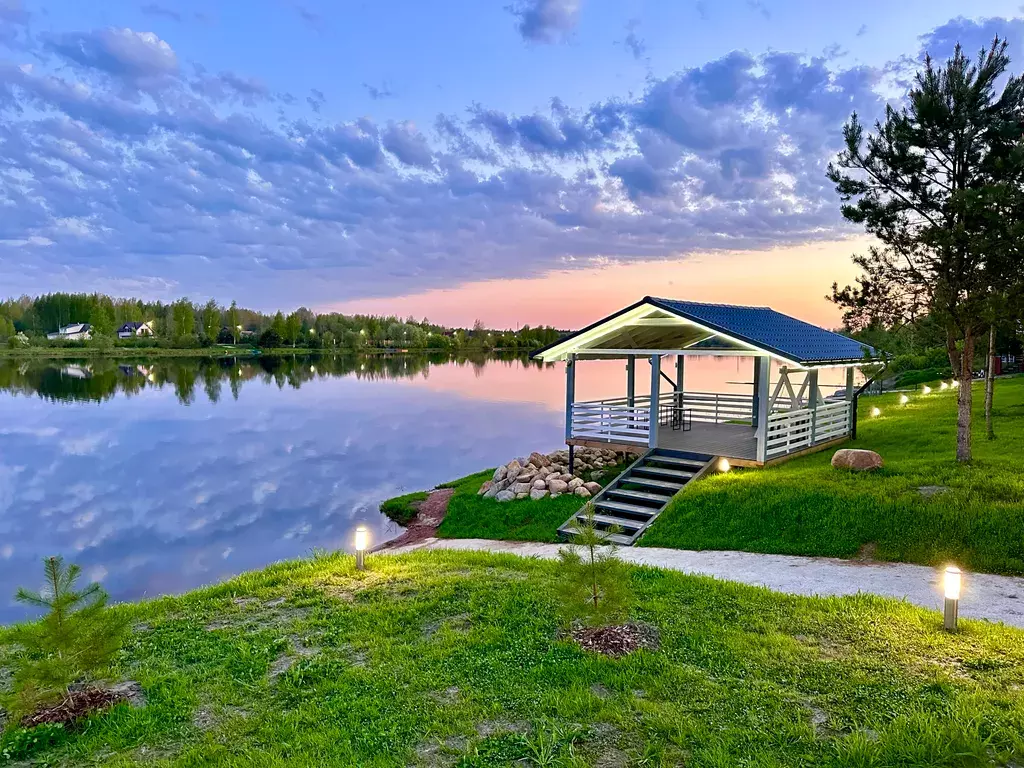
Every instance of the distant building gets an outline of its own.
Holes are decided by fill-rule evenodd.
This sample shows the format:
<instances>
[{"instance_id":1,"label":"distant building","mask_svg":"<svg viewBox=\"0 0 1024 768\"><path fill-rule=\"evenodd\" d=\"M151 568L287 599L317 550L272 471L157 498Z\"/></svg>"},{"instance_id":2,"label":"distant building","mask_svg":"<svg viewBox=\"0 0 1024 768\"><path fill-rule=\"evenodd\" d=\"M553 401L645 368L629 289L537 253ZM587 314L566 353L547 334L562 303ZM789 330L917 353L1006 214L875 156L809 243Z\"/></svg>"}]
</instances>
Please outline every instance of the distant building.
<instances>
[{"instance_id":1,"label":"distant building","mask_svg":"<svg viewBox=\"0 0 1024 768\"><path fill-rule=\"evenodd\" d=\"M130 338L134 336L154 336L153 332L151 322L139 322L131 321L123 324L117 331L117 337L120 339Z\"/></svg>"},{"instance_id":2,"label":"distant building","mask_svg":"<svg viewBox=\"0 0 1024 768\"><path fill-rule=\"evenodd\" d=\"M74 341L87 340L91 339L91 326L87 323L74 323L62 327L56 332L47 334L47 339L52 340L63 340Z\"/></svg>"}]
</instances>

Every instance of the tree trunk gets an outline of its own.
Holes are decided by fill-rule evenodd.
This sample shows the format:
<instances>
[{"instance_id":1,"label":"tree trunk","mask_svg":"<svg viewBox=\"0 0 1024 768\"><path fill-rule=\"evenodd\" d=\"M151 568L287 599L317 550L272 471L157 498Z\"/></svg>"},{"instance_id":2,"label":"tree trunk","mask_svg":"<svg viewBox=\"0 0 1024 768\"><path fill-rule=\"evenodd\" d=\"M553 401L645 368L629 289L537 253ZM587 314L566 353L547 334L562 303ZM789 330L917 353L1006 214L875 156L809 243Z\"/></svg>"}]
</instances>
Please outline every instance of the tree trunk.
<instances>
[{"instance_id":1,"label":"tree trunk","mask_svg":"<svg viewBox=\"0 0 1024 768\"><path fill-rule=\"evenodd\" d=\"M959 357L958 382L959 380L958 400L957 437L956 458L958 462L970 462L972 458L971 424L973 399L972 394L974 348L975 341L973 329L968 329L964 337L964 343L962 352Z\"/></svg>"},{"instance_id":2,"label":"tree trunk","mask_svg":"<svg viewBox=\"0 0 1024 768\"><path fill-rule=\"evenodd\" d=\"M995 347L995 330L994 325L990 327L989 337L988 360L986 368L985 401L984 406L985 410L986 430L987 438L992 441L996 436L994 432L992 413L994 394L994 383L996 358Z\"/></svg>"}]
</instances>

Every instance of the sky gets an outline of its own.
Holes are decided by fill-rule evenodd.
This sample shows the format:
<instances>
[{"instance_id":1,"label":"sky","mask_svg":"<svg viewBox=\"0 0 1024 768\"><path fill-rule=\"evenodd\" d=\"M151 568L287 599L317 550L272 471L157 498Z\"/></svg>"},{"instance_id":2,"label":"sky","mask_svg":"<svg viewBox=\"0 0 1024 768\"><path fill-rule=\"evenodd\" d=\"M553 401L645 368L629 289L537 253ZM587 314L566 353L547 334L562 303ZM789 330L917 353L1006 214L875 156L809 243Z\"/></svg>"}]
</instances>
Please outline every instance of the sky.
<instances>
[{"instance_id":1,"label":"sky","mask_svg":"<svg viewBox=\"0 0 1024 768\"><path fill-rule=\"evenodd\" d=\"M840 313L824 299L832 283L852 280L851 255L869 245L862 231L842 220L837 197L823 174L853 110L872 121L888 103L898 105L925 51L943 59L958 40L973 53L998 34L1009 38L1014 70L1024 58L1024 27L1019 0L824 3L816 0L395 0L195 2L166 0L0 0L0 296L90 290L153 299L212 298L265 310L372 311L469 326L477 317L494 328L543 323L576 328L645 295L767 305L824 325L837 325Z\"/></svg>"}]
</instances>

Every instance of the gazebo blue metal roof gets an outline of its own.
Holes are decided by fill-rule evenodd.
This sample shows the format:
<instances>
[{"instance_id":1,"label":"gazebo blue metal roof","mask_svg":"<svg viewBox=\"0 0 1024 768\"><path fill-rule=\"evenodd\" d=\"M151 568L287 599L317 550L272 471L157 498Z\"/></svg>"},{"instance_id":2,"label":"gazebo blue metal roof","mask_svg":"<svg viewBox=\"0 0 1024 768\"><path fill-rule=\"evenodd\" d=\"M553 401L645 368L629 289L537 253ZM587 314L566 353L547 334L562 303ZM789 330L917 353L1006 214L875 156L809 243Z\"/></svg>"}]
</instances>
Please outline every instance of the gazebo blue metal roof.
<instances>
[{"instance_id":1,"label":"gazebo blue metal roof","mask_svg":"<svg viewBox=\"0 0 1024 768\"><path fill-rule=\"evenodd\" d=\"M850 338L781 313L770 308L722 304L712 304L651 297L647 297L648 301L673 313L756 346L777 353L801 364L844 363L863 361L865 357L876 358L880 355L874 348Z\"/></svg>"},{"instance_id":2,"label":"gazebo blue metal roof","mask_svg":"<svg viewBox=\"0 0 1024 768\"><path fill-rule=\"evenodd\" d=\"M754 350L806 367L855 364L883 358L880 352L869 346L843 335L811 324L769 308L687 301L647 296L640 301L534 352L532 356L544 359L562 359L567 354L599 355L632 353L633 349L671 352L682 351L692 354ZM685 325L686 329L672 330L674 323Z\"/></svg>"}]
</instances>

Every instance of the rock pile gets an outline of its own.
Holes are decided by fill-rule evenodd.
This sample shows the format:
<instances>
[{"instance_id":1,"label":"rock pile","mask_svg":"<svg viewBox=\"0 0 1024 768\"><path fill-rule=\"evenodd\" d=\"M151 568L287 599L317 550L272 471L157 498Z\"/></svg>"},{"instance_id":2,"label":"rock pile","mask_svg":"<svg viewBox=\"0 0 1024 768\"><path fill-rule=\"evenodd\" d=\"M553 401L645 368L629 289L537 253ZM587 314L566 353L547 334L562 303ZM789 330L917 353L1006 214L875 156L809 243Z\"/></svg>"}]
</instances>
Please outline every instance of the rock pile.
<instances>
[{"instance_id":1,"label":"rock pile","mask_svg":"<svg viewBox=\"0 0 1024 768\"><path fill-rule=\"evenodd\" d=\"M611 450L580 447L575 450L573 474L568 474L568 450L562 450L546 455L534 452L527 458L518 458L496 469L492 479L482 485L478 494L501 502L527 498L538 500L549 496L553 498L563 494L574 494L582 498L590 498L603 487L597 482L584 482L585 474L618 464L626 458L626 453Z\"/></svg>"}]
</instances>

